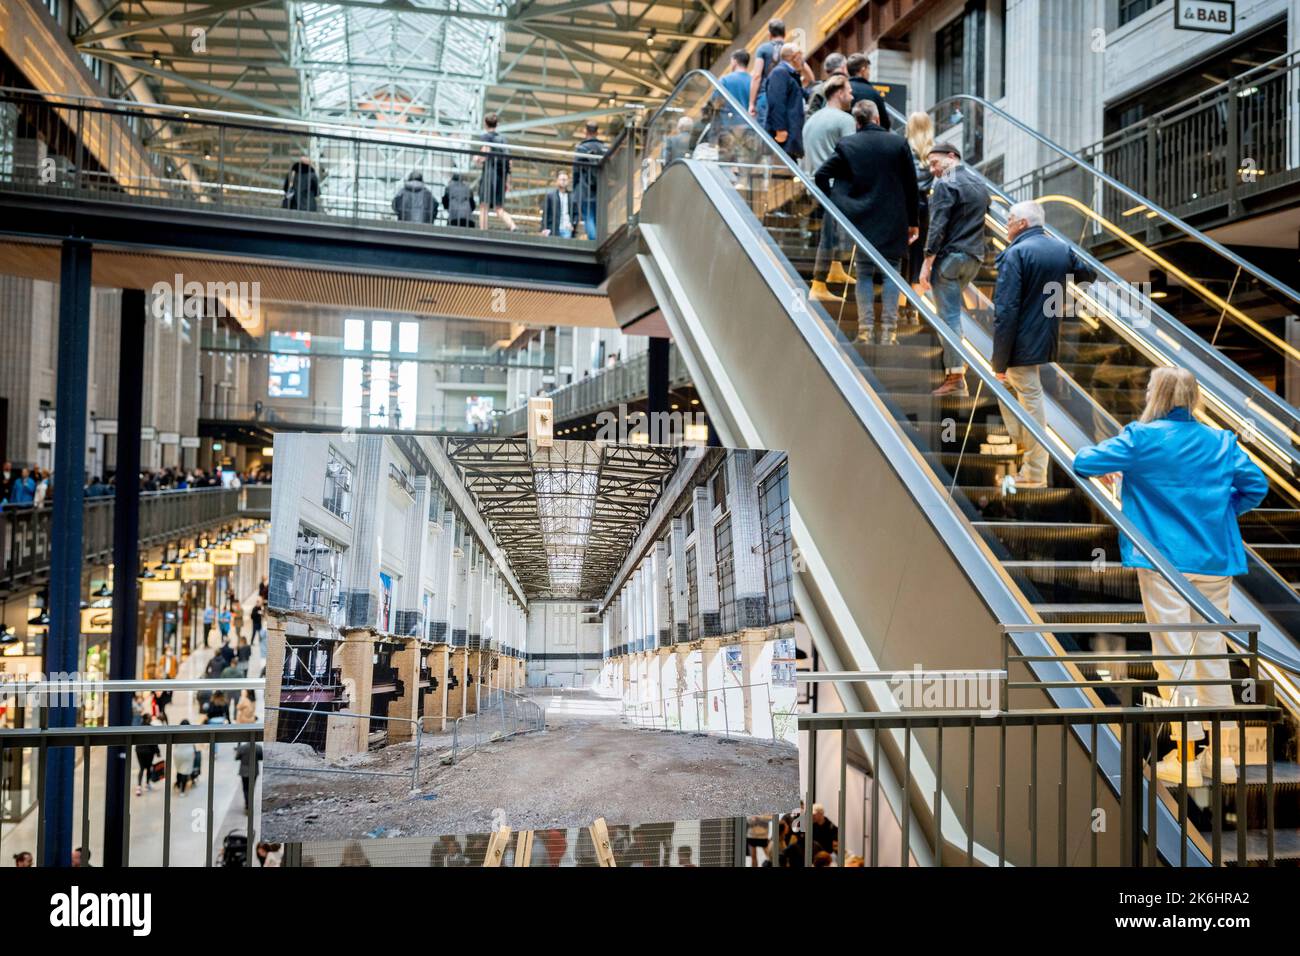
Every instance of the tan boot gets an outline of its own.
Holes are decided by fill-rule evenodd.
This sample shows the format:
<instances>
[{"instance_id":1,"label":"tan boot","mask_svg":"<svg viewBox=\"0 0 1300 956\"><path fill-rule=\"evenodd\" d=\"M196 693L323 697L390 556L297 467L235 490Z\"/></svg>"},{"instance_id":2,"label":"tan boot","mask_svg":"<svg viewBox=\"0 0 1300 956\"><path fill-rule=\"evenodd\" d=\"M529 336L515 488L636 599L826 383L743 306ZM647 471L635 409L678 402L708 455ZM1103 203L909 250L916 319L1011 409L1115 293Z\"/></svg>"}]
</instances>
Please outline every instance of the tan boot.
<instances>
[{"instance_id":1,"label":"tan boot","mask_svg":"<svg viewBox=\"0 0 1300 956\"><path fill-rule=\"evenodd\" d=\"M811 283L810 295L810 299L814 301L841 303L845 301L843 297L835 295L828 288L826 282L815 280Z\"/></svg>"},{"instance_id":2,"label":"tan boot","mask_svg":"<svg viewBox=\"0 0 1300 956\"><path fill-rule=\"evenodd\" d=\"M842 284L852 284L857 281L845 270L840 261L833 260L828 271L827 280L828 283Z\"/></svg>"},{"instance_id":3,"label":"tan boot","mask_svg":"<svg viewBox=\"0 0 1300 956\"><path fill-rule=\"evenodd\" d=\"M966 397L969 393L964 373L947 373L943 383L930 394L936 397L942 397L950 395L955 395L959 397Z\"/></svg>"}]
</instances>

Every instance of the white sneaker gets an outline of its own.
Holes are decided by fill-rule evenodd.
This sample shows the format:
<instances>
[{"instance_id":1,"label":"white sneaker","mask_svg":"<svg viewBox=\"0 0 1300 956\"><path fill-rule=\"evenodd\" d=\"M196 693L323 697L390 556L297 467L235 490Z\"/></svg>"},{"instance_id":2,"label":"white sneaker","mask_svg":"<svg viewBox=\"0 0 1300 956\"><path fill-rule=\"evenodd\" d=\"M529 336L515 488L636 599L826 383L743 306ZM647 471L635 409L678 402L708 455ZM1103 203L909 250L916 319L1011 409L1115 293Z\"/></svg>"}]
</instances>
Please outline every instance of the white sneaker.
<instances>
[{"instance_id":1,"label":"white sneaker","mask_svg":"<svg viewBox=\"0 0 1300 956\"><path fill-rule=\"evenodd\" d=\"M1161 760L1157 764L1157 778L1161 781L1172 784L1182 785L1183 763L1179 758L1178 750L1172 750ZM1199 759L1186 764L1187 784L1189 788L1202 787L1203 781Z\"/></svg>"},{"instance_id":2,"label":"white sneaker","mask_svg":"<svg viewBox=\"0 0 1300 956\"><path fill-rule=\"evenodd\" d=\"M1233 758L1221 754L1220 761L1220 783L1225 786L1236 784L1238 779L1237 769ZM1201 772L1205 779L1213 781L1213 760L1211 748L1207 748L1197 757L1197 762L1200 766Z\"/></svg>"}]
</instances>

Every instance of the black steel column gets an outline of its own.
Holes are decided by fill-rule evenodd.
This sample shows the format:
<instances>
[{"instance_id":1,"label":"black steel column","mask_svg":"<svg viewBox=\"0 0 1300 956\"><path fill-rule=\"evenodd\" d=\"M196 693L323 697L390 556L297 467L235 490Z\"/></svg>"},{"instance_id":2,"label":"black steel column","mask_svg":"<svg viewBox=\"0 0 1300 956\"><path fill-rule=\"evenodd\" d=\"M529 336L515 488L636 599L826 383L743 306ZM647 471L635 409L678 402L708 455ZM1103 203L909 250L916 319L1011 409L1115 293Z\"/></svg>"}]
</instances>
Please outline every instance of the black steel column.
<instances>
[{"instance_id":1,"label":"black steel column","mask_svg":"<svg viewBox=\"0 0 1300 956\"><path fill-rule=\"evenodd\" d=\"M139 536L139 480L141 448L144 337L146 300L144 290L123 289L121 305L115 482L113 607L108 676L110 680L134 680L137 653ZM104 867L122 866L125 777L130 771L128 750L120 747L108 749L104 827ZM130 694L112 694L109 701L109 725L130 726L132 718Z\"/></svg>"},{"instance_id":2,"label":"black steel column","mask_svg":"<svg viewBox=\"0 0 1300 956\"><path fill-rule=\"evenodd\" d=\"M83 556L84 480L86 445L91 279L91 244L82 240L68 239L62 243L59 299L53 504L49 596L50 625L46 634L45 663L47 679L60 679L79 672L81 576ZM68 747L48 750L45 769L43 866L70 866L73 834L74 751ZM58 698L46 711L49 728L75 726L77 708L68 700Z\"/></svg>"},{"instance_id":3,"label":"black steel column","mask_svg":"<svg viewBox=\"0 0 1300 956\"><path fill-rule=\"evenodd\" d=\"M648 341L647 386L647 407L648 421L654 421L653 416L660 413L666 414L669 410L669 342L668 338L650 337Z\"/></svg>"}]
</instances>

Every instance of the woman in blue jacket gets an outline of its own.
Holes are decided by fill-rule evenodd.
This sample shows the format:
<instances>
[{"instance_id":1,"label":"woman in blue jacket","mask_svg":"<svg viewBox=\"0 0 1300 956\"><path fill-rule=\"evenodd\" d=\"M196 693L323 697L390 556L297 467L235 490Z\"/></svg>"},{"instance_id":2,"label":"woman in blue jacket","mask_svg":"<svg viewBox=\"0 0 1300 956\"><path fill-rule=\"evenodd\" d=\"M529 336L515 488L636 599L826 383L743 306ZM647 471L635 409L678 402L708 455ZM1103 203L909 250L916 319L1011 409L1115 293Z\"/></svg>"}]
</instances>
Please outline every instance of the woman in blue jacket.
<instances>
[{"instance_id":1,"label":"woman in blue jacket","mask_svg":"<svg viewBox=\"0 0 1300 956\"><path fill-rule=\"evenodd\" d=\"M1235 434L1199 423L1194 417L1201 395L1194 375L1185 369L1163 367L1152 370L1142 417L1113 438L1077 452L1073 469L1082 477L1122 473L1122 510L1141 533L1213 604L1227 616L1231 578L1246 572L1245 550L1236 518L1259 505L1270 487L1264 475L1239 446ZM1178 705L1233 706L1234 700L1230 684L1196 685L1195 678L1221 680L1230 677L1227 660L1155 662L1160 678L1190 683L1160 687L1163 696ZM1191 608L1125 537L1120 540L1122 564L1136 569L1148 622L1171 624L1200 620ZM1226 654L1226 641L1221 633L1152 632L1153 654ZM1181 781L1181 746L1159 763L1159 777L1171 782ZM1197 786L1211 765L1208 749L1199 762L1188 764L1188 786ZM1188 722L1188 757L1205 734L1198 722ZM1235 768L1226 756L1221 761L1224 784L1235 781ZM1174 741L1180 738L1180 723L1172 723Z\"/></svg>"}]
</instances>

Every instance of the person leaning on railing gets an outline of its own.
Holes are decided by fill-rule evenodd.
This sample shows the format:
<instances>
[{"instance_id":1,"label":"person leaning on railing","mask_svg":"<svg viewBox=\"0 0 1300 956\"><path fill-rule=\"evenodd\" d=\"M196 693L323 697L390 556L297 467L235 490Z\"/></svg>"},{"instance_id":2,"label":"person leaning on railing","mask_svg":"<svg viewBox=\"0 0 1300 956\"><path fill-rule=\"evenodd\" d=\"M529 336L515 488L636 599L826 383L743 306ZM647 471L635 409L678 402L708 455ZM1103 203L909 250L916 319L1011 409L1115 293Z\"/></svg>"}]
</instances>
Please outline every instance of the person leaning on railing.
<instances>
[{"instance_id":1,"label":"person leaning on railing","mask_svg":"<svg viewBox=\"0 0 1300 956\"><path fill-rule=\"evenodd\" d=\"M1121 496L1124 515L1226 618L1232 577L1247 572L1245 552L1237 518L1260 504L1269 490L1268 480L1240 446L1233 431L1210 427L1195 420L1200 400L1199 385L1190 370L1162 366L1152 370L1141 420L1127 425L1119 435L1076 453L1074 471L1086 477L1122 475ZM1195 684L1195 680L1228 680L1230 673L1227 659L1153 662L1160 679L1191 682L1160 688L1163 697L1178 705L1232 707L1235 702L1230 684ZM1197 617L1189 605L1125 537L1120 538L1122 565L1136 569L1148 622L1162 624L1192 623ZM1151 632L1153 655L1222 655L1228 653L1223 633ZM1195 743L1206 736L1200 722L1188 721L1187 741L1181 742L1181 721L1172 724L1172 737L1178 745L1156 768L1161 780L1181 782L1183 758L1193 756ZM1198 786L1212 765L1208 747L1197 760L1186 766L1188 787ZM1235 783L1236 769L1231 759L1221 756L1222 784Z\"/></svg>"}]
</instances>

